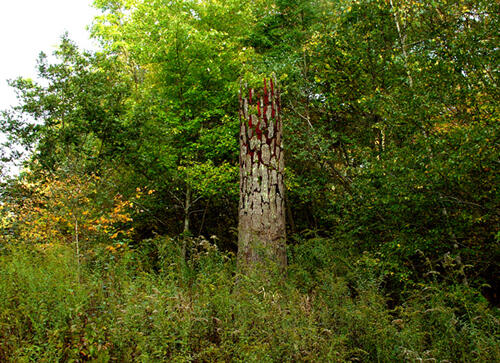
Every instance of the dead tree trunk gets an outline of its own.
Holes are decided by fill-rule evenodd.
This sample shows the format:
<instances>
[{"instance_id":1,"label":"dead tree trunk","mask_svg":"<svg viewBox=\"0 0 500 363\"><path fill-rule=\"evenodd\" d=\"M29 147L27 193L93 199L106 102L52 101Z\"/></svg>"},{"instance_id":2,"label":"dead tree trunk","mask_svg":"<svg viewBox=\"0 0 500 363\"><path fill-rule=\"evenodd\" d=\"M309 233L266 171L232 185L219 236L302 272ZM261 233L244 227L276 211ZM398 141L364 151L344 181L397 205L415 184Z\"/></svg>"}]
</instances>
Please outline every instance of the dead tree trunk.
<instances>
[{"instance_id":1,"label":"dead tree trunk","mask_svg":"<svg viewBox=\"0 0 500 363\"><path fill-rule=\"evenodd\" d=\"M264 80L264 88L260 95L256 95L253 89L240 90L240 188L239 221L238 262L241 271L261 263L276 263L279 269L284 269L286 265L286 257L285 244L286 237L285 222L285 205L283 177L284 173L284 163L280 98L275 82Z\"/></svg>"}]
</instances>

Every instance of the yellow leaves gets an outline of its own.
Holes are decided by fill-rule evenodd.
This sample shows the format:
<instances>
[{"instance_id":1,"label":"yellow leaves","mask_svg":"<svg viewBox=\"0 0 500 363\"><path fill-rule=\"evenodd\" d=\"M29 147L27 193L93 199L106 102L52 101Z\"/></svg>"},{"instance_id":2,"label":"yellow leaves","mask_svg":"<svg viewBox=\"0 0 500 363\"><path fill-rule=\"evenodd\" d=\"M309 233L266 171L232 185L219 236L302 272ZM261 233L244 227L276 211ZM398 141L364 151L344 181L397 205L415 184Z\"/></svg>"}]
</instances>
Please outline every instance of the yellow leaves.
<instances>
[{"instance_id":1,"label":"yellow leaves","mask_svg":"<svg viewBox=\"0 0 500 363\"><path fill-rule=\"evenodd\" d=\"M94 199L98 186L95 181L100 178L92 175L72 175L56 176L46 175L38 183L29 183L22 179L19 183L31 197L22 201L15 202L8 208L10 212L0 216L1 223L9 225L16 224L18 232L22 239L29 242L42 244L53 243L65 243L71 246L75 238L75 229L78 224L78 236L83 245L102 237L116 239L121 233L127 237L131 232L120 225L132 221L128 208L132 206L131 202L122 200L121 195L112 196L106 205L112 205L104 209L101 203L96 203Z\"/></svg>"},{"instance_id":2,"label":"yellow leaves","mask_svg":"<svg viewBox=\"0 0 500 363\"><path fill-rule=\"evenodd\" d=\"M40 251L42 251L42 252L47 250L52 249L57 246L54 243L50 242L48 243L39 243L35 245L35 248Z\"/></svg>"},{"instance_id":3,"label":"yellow leaves","mask_svg":"<svg viewBox=\"0 0 500 363\"><path fill-rule=\"evenodd\" d=\"M106 225L109 224L110 221L106 218L106 217L102 216L97 220L98 224Z\"/></svg>"},{"instance_id":4,"label":"yellow leaves","mask_svg":"<svg viewBox=\"0 0 500 363\"><path fill-rule=\"evenodd\" d=\"M108 251L112 252L112 253L116 252L116 248L115 247L110 245L111 246L107 246L105 249Z\"/></svg>"},{"instance_id":5,"label":"yellow leaves","mask_svg":"<svg viewBox=\"0 0 500 363\"><path fill-rule=\"evenodd\" d=\"M115 243L114 245L109 245L105 247L105 250L110 251L108 252L115 253L119 251L119 250L123 250L124 246L125 247L127 246L119 243Z\"/></svg>"}]
</instances>

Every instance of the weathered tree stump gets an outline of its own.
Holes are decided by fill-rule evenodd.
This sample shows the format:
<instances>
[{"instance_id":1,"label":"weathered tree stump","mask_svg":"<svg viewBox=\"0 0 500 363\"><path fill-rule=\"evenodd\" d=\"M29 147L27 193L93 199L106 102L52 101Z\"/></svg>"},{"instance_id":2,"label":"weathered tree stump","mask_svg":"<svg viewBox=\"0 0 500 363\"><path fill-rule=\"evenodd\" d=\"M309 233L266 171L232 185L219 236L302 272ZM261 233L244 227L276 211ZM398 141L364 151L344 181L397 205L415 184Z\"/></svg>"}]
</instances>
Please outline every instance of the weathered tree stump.
<instances>
[{"instance_id":1,"label":"weathered tree stump","mask_svg":"<svg viewBox=\"0 0 500 363\"><path fill-rule=\"evenodd\" d=\"M253 89L240 89L240 188L239 221L238 262L240 270L245 270L261 263L266 264L276 264L278 268L284 269L286 265L286 256L285 243L286 239L285 218L285 192L283 180L284 172L284 164L281 111L279 93L274 80L264 80L264 88L260 94L256 95Z\"/></svg>"}]
</instances>

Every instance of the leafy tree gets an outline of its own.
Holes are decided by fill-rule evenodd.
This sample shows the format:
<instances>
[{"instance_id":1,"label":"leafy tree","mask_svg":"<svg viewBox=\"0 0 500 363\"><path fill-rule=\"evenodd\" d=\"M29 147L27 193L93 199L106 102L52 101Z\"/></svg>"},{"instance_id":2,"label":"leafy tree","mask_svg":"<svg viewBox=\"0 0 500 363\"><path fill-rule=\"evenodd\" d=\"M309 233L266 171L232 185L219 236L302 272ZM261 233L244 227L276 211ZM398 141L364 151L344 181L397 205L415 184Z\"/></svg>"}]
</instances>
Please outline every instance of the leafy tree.
<instances>
[{"instance_id":1,"label":"leafy tree","mask_svg":"<svg viewBox=\"0 0 500 363\"><path fill-rule=\"evenodd\" d=\"M246 56L239 46L238 38L240 29L245 20L244 2L230 2L223 6L217 2L179 2L146 1L132 5L124 3L119 7L112 7L107 3L96 3L98 7L109 11L96 21L93 30L107 48L123 57L135 72L142 75L135 94L131 122L134 128L141 130L140 145L135 145L134 169L141 168L146 177L154 180L183 214L184 233L190 231L190 216L197 201L229 197L227 203L235 205L236 189L228 186L235 184L237 173L237 129L236 86L240 67ZM207 188L208 184L221 188Z\"/></svg>"},{"instance_id":2,"label":"leafy tree","mask_svg":"<svg viewBox=\"0 0 500 363\"><path fill-rule=\"evenodd\" d=\"M3 112L2 126L10 136L12 144L18 144L30 151L32 160L37 162L39 168L52 170L75 154L91 169L99 166L103 160L108 160L126 149L126 139L123 120L126 108L125 100L129 93L129 86L122 76L115 58L96 53L79 52L77 46L64 36L58 49L54 54L58 63L49 64L47 56L41 52L38 62L39 77L44 81L36 84L33 80L20 78L10 82L18 94L20 105L15 107L9 112Z\"/></svg>"},{"instance_id":3,"label":"leafy tree","mask_svg":"<svg viewBox=\"0 0 500 363\"><path fill-rule=\"evenodd\" d=\"M225 248L234 249L237 206L238 132L238 91L240 78L251 83L274 72L282 86L282 104L286 159L287 227L299 242L302 234L332 235L350 242L354 254L365 250L383 257L387 278L402 288L423 279L430 261L444 280L452 275L464 284L491 284L497 265L498 184L495 158L498 153L497 55L498 3L483 0L435 1L316 0L230 1L98 0L94 5L103 12L92 25L92 34L101 41L103 51L93 54L82 52L64 38L53 65L42 55L38 66L44 83L20 79L13 82L20 95L21 105L1 118L10 138L32 149L31 170L55 170L69 160L77 160L87 172L94 171L127 198L143 187L157 191L138 201L144 211L133 216L138 240L158 234L215 234Z\"/></svg>"}]
</instances>

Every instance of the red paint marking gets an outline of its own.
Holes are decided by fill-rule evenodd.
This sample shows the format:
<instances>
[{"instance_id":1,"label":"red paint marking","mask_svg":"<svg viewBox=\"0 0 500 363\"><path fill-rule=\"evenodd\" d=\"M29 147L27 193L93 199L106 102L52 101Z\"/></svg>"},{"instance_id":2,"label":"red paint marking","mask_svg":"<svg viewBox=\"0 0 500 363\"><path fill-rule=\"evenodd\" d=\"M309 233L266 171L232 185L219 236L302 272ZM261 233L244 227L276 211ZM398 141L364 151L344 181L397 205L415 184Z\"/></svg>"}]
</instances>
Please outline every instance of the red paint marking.
<instances>
[{"instance_id":1,"label":"red paint marking","mask_svg":"<svg viewBox=\"0 0 500 363\"><path fill-rule=\"evenodd\" d=\"M249 118L249 122L248 123L250 128L252 128L252 118L250 114Z\"/></svg>"},{"instance_id":2,"label":"red paint marking","mask_svg":"<svg viewBox=\"0 0 500 363\"><path fill-rule=\"evenodd\" d=\"M268 104L268 97L267 82L265 78L264 79L264 105L267 106Z\"/></svg>"},{"instance_id":3,"label":"red paint marking","mask_svg":"<svg viewBox=\"0 0 500 363\"><path fill-rule=\"evenodd\" d=\"M262 138L262 131L260 127L260 119L257 123L255 130L257 136L260 141Z\"/></svg>"},{"instance_id":4,"label":"red paint marking","mask_svg":"<svg viewBox=\"0 0 500 363\"><path fill-rule=\"evenodd\" d=\"M252 104L252 99L253 89L250 89L249 92L249 104Z\"/></svg>"},{"instance_id":5,"label":"red paint marking","mask_svg":"<svg viewBox=\"0 0 500 363\"><path fill-rule=\"evenodd\" d=\"M262 140L262 132L259 127L258 129L257 127L256 131L257 137L259 140Z\"/></svg>"}]
</instances>

